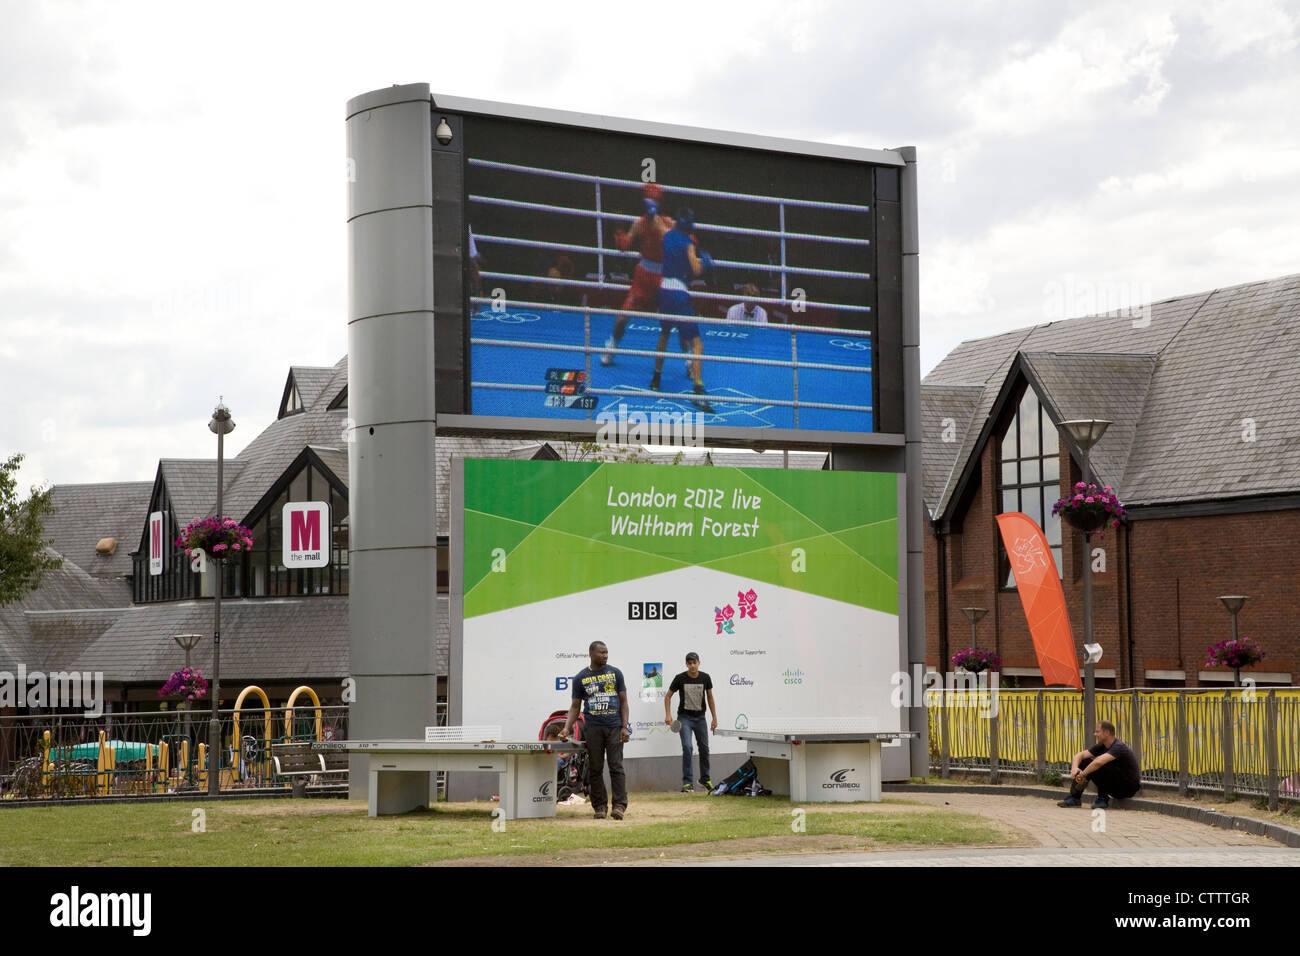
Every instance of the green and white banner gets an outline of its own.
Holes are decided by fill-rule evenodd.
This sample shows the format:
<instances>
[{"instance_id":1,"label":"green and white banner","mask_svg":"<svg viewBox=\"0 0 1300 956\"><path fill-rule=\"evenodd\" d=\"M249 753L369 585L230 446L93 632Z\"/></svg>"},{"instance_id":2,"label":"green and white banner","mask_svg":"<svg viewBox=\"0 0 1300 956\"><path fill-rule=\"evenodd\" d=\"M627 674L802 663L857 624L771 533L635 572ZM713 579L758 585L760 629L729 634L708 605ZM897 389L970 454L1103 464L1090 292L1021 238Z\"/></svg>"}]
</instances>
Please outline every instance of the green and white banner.
<instances>
[{"instance_id":1,"label":"green and white banner","mask_svg":"<svg viewBox=\"0 0 1300 956\"><path fill-rule=\"evenodd\" d=\"M462 719L465 724L501 724L507 740L534 738L544 717L570 703L570 679L587 664L590 641L603 640L627 684L634 734L627 756L679 755L679 741L664 725L664 697L688 650L697 652L713 681L720 727L745 727L751 719L854 718L875 722L879 730L900 730L900 714L890 703L892 675L900 669L898 479L896 474L469 459L464 464ZM715 738L713 750L726 753L742 748L733 738Z\"/></svg>"}]
</instances>

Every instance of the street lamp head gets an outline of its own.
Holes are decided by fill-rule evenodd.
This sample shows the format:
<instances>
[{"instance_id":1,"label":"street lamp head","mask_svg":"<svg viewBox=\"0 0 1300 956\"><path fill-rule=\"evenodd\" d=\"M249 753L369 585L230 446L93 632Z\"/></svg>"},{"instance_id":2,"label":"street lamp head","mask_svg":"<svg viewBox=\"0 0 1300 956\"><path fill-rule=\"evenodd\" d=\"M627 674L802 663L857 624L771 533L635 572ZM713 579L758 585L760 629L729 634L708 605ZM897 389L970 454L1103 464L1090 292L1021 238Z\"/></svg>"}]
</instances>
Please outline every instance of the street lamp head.
<instances>
[{"instance_id":1,"label":"street lamp head","mask_svg":"<svg viewBox=\"0 0 1300 956\"><path fill-rule=\"evenodd\" d=\"M1090 664L1095 664L1100 661L1103 653L1103 649L1101 645L1097 643L1087 643L1083 645L1085 653L1085 663Z\"/></svg>"},{"instance_id":2,"label":"street lamp head","mask_svg":"<svg viewBox=\"0 0 1300 956\"><path fill-rule=\"evenodd\" d=\"M1092 418L1062 421L1060 426L1065 429L1073 441L1084 451L1091 449L1103 436L1111 422L1107 420L1102 420Z\"/></svg>"},{"instance_id":3,"label":"street lamp head","mask_svg":"<svg viewBox=\"0 0 1300 956\"><path fill-rule=\"evenodd\" d=\"M223 404L219 403L214 410L211 421L207 425L214 434L225 435L230 433L236 428L230 410Z\"/></svg>"},{"instance_id":4,"label":"street lamp head","mask_svg":"<svg viewBox=\"0 0 1300 956\"><path fill-rule=\"evenodd\" d=\"M191 651L197 644L201 638L201 634L178 634L173 637L174 641L185 651Z\"/></svg>"},{"instance_id":5,"label":"street lamp head","mask_svg":"<svg viewBox=\"0 0 1300 956\"><path fill-rule=\"evenodd\" d=\"M987 609L976 607L963 607L961 610L968 620L973 623L977 622L988 613Z\"/></svg>"},{"instance_id":6,"label":"street lamp head","mask_svg":"<svg viewBox=\"0 0 1300 956\"><path fill-rule=\"evenodd\" d=\"M1235 616L1248 599L1248 596L1242 595L1222 595L1217 598L1223 604L1225 608Z\"/></svg>"}]
</instances>

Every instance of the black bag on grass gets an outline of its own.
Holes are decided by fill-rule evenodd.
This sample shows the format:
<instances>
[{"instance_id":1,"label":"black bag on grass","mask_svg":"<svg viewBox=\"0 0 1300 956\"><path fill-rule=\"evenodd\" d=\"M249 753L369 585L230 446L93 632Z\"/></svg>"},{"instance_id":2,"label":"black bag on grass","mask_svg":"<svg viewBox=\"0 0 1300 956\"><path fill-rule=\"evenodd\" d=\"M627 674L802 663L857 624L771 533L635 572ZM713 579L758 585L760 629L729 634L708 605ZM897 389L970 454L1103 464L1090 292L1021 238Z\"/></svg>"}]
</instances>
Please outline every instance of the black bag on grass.
<instances>
[{"instance_id":1,"label":"black bag on grass","mask_svg":"<svg viewBox=\"0 0 1300 956\"><path fill-rule=\"evenodd\" d=\"M728 795L761 796L770 795L771 791L762 787L758 780L756 767L751 759L747 761L733 773L722 781L711 791L711 795Z\"/></svg>"}]
</instances>

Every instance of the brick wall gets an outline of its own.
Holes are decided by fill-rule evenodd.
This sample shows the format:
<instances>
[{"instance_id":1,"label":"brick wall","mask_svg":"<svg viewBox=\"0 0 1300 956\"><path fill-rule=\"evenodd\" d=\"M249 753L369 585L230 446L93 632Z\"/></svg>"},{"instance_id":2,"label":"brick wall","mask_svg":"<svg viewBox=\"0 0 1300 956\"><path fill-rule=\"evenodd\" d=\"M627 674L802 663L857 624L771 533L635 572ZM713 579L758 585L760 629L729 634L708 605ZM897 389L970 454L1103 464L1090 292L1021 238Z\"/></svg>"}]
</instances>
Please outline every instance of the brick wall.
<instances>
[{"instance_id":1,"label":"brick wall","mask_svg":"<svg viewBox=\"0 0 1300 956\"><path fill-rule=\"evenodd\" d=\"M1105 571L1093 573L1094 639L1103 645L1105 655L1098 667L1118 670L1118 681L1098 680L1099 687L1147 685L1146 670L1185 670L1188 686L1197 686L1208 645L1231 636L1231 617L1216 598L1222 594L1245 594L1250 597L1239 616L1239 635L1255 638L1269 654L1257 671L1288 672L1300 683L1300 510L1232 515L1141 520L1093 539L1093 548L1104 550ZM970 624L961 611L962 606L985 607L989 613L978 623L978 646L996 648L1005 668L1038 666L1018 592L997 589L996 450L991 442L982 453L977 487L960 517L960 527L947 537L947 656L970 645ZM927 663L942 671L950 668L940 660L938 550L944 543L928 532L925 544ZM1077 647L1083 643L1081 538L1067 525L1063 527L1065 596ZM1125 544L1131 557L1132 674L1127 646L1129 598L1125 591ZM1062 458L1062 490L1080 478L1066 455ZM1021 679L1021 686L1033 686L1037 680Z\"/></svg>"}]
</instances>

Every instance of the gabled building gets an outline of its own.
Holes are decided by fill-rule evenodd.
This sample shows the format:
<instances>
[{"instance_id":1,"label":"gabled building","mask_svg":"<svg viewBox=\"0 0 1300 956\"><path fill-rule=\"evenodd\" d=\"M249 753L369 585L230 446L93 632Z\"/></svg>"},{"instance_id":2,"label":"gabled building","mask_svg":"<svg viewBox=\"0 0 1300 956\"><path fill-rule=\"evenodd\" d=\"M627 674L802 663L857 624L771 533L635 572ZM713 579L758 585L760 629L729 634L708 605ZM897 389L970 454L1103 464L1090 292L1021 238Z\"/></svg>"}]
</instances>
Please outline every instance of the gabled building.
<instances>
[{"instance_id":1,"label":"gabled building","mask_svg":"<svg viewBox=\"0 0 1300 956\"><path fill-rule=\"evenodd\" d=\"M1082 477L1082 453L1059 423L1073 419L1105 419L1113 422L1089 455L1096 481L1113 487L1131 515L1127 525L1093 536L1094 637L1104 647L1097 686L1220 686L1232 680L1232 671L1206 666L1207 646L1231 636L1231 618L1219 595L1248 595L1238 619L1239 633L1259 641L1268 657L1245 674L1264 684L1292 684L1300 675L1300 549L1300 420L1292 410L1300 405L1300 275L1170 299L1118 314L1071 319L964 342L922 381L924 492L931 533L925 545L927 661L944 672L953 653L971 645L971 625L961 608L983 608L975 642L1001 654L1003 681L1041 687L1041 678L1011 569L997 531L996 514L1023 511L1042 525L1062 580L1077 646L1082 644L1082 536L1050 514L1053 503Z\"/></svg>"},{"instance_id":2,"label":"gabled building","mask_svg":"<svg viewBox=\"0 0 1300 956\"><path fill-rule=\"evenodd\" d=\"M338 702L349 667L348 601L349 537L347 412L347 358L330 368L292 367L286 382L276 420L224 463L223 511L254 531L253 551L223 563L221 675L223 707L230 707L242 687L257 683L277 705L302 683L313 686L324 702ZM211 677L214 570L196 573L182 550L172 544L185 524L216 511L216 460L161 459L152 482L56 486L53 513L44 523L47 537L65 565L47 574L42 587L19 603L0 610L0 671L37 670L103 672L108 711L158 709L158 688L186 659L174 636L200 634L190 661ZM319 569L286 569L281 562L283 506L292 500L329 502L333 535L330 565ZM450 490L451 461L456 457L560 459L575 449L543 442L438 436L435 461L439 489ZM437 507L439 558L436 582L438 617L434 642L440 699L445 700L450 658L448 494L440 492ZM680 455L642 453L638 458L663 463L781 467L782 455L696 450ZM149 575L147 530L150 513L163 512L168 551L162 575ZM826 455L791 453L790 467L823 468Z\"/></svg>"}]
</instances>

